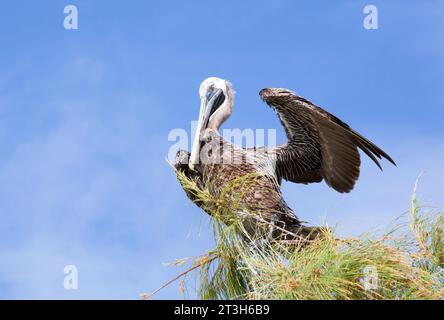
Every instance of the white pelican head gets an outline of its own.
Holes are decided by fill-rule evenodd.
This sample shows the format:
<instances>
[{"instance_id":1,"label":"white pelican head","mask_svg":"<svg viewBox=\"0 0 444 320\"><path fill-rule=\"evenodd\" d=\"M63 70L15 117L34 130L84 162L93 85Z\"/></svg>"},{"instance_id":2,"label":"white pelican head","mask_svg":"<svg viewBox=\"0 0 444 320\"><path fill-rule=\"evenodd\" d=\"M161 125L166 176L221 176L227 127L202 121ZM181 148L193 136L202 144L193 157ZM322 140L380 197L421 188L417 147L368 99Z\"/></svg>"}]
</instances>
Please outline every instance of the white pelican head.
<instances>
[{"instance_id":1,"label":"white pelican head","mask_svg":"<svg viewBox=\"0 0 444 320\"><path fill-rule=\"evenodd\" d=\"M201 84L199 91L200 101L201 99L199 117L197 127L190 158L189 166L193 171L195 165L199 163L199 160L201 143L200 139L203 132L208 129L217 131L225 120L231 115L233 106L234 92L231 83L223 79L215 77L211 77L204 80Z\"/></svg>"}]
</instances>

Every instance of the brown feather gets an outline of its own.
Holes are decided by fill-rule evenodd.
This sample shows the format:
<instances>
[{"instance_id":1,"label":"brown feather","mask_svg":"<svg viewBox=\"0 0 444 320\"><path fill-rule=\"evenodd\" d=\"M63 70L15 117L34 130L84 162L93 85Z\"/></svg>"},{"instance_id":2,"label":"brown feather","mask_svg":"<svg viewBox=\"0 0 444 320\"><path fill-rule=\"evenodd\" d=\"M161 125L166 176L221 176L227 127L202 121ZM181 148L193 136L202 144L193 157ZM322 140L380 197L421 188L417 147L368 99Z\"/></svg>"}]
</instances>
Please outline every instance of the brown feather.
<instances>
[{"instance_id":1,"label":"brown feather","mask_svg":"<svg viewBox=\"0 0 444 320\"><path fill-rule=\"evenodd\" d=\"M335 116L314 104L308 100L298 96L289 90L278 88L264 89L260 92L261 98L274 109L284 127L289 143L276 148L277 160L277 171L280 176L288 181L308 183L313 182L320 182L319 176L305 176L307 172L319 172L328 185L339 192L351 192L359 176L361 162L358 148L373 160L380 169L382 167L377 159L383 157L395 165L391 157L374 144L355 131L347 124Z\"/></svg>"}]
</instances>

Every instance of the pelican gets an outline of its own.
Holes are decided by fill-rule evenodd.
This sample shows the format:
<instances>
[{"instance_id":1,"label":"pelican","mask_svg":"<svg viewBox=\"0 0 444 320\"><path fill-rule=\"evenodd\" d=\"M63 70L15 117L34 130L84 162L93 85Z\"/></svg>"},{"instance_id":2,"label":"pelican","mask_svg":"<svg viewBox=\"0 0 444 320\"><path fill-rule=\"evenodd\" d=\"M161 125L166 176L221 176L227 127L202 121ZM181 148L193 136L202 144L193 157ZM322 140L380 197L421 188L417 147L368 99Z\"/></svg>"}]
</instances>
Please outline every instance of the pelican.
<instances>
[{"instance_id":1,"label":"pelican","mask_svg":"<svg viewBox=\"0 0 444 320\"><path fill-rule=\"evenodd\" d=\"M230 82L216 77L210 77L203 81L199 89L200 107L198 122L191 153L181 150L176 153L175 168L199 180L203 184L210 180L212 186L211 191L217 199L225 186L234 179L253 173L258 177L242 198L242 202L238 212L241 216L245 212L260 212L260 217L274 226L270 231L270 237L274 239L283 236L283 231L293 234L301 234L301 230L308 230L284 200L280 188L282 180L305 184L324 182L338 193L348 193L353 189L359 176L361 163L359 150L365 153L382 170L378 159L384 158L396 166L391 157L373 143L354 130L345 122L309 101L284 88L264 88L259 93L260 98L274 110L283 125L288 140L285 144L274 147L243 148L226 141L219 133L219 129L232 113L234 101L234 91ZM193 195L187 195L194 201Z\"/></svg>"}]
</instances>

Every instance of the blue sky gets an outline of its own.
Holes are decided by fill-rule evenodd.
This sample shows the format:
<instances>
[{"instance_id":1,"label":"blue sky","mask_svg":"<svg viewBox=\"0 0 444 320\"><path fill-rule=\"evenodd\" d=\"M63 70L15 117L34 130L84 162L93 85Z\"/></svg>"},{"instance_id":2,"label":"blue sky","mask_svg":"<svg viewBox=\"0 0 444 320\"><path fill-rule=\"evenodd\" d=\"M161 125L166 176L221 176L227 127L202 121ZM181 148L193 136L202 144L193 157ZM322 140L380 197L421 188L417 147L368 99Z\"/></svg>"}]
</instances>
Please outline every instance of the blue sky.
<instances>
[{"instance_id":1,"label":"blue sky","mask_svg":"<svg viewBox=\"0 0 444 320\"><path fill-rule=\"evenodd\" d=\"M287 201L299 216L312 224L320 224L325 220L343 235L355 235L370 229L383 228L408 209L411 192L417 175L424 170L419 195L423 203L443 209L444 105L444 3L440 1L226 1L219 3L207 1L129 1L124 4L110 1L17 1L2 2L0 25L0 256L0 299L47 298L70 299L109 298L138 299L139 293L152 291L182 270L176 267L166 267L162 263L200 254L212 247L208 218L186 198L165 159L172 142L168 141L168 133L175 128L190 130L190 120L197 120L199 104L197 91L201 81L210 75L230 79L237 92L234 112L224 128L277 128L280 141L284 139L283 130L275 115L257 96L262 87L287 87L334 113L387 151L399 163L397 168L385 163L382 174L367 158L363 160L361 178L352 194L340 195L323 184L306 186L284 183L283 188ZM63 7L68 4L77 5L79 12L79 29L68 31L63 28ZM370 3L378 6L379 30L364 30L363 7ZM63 287L64 265L76 265L79 273L79 289L67 291ZM181 298L177 283L158 293L157 298Z\"/></svg>"}]
</instances>

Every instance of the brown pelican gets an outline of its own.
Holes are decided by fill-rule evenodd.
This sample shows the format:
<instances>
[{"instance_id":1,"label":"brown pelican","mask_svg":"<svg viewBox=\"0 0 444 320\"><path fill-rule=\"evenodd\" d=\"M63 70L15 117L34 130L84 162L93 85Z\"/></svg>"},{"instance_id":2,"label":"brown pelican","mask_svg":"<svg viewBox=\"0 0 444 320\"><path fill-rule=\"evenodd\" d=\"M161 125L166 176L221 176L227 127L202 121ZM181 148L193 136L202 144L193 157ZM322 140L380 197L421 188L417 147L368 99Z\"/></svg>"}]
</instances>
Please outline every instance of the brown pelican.
<instances>
[{"instance_id":1,"label":"brown pelican","mask_svg":"<svg viewBox=\"0 0 444 320\"><path fill-rule=\"evenodd\" d=\"M395 164L389 155L338 118L291 91L283 88L266 88L261 90L259 95L276 113L284 127L288 142L273 148L242 148L223 139L218 132L222 124L232 114L234 93L230 83L223 79L211 77L201 83L199 93L201 102L198 123L191 154L185 151L179 151L176 156L175 168L190 176L197 177L201 184L211 180L212 191L217 199L226 184L232 180L250 173L255 173L257 177L254 184L242 198L242 203L238 213L249 212L260 212L261 218L273 225L271 238L282 237L282 230L294 234L306 229L283 199L280 187L282 179L293 182L306 184L324 181L337 192L348 193L353 189L360 173L360 158L359 149L372 159L378 167L383 169L378 161L382 157ZM188 195L194 202L193 195Z\"/></svg>"}]
</instances>

